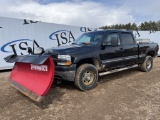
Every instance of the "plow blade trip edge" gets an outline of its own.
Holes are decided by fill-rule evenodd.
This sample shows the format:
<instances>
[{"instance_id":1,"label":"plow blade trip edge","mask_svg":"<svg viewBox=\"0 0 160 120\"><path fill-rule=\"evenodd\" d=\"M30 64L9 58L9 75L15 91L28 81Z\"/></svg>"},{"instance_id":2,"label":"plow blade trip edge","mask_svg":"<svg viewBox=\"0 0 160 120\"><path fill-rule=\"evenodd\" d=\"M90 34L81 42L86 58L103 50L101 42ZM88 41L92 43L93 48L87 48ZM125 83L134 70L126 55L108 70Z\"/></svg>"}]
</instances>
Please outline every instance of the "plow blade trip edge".
<instances>
[{"instance_id":1,"label":"plow blade trip edge","mask_svg":"<svg viewBox=\"0 0 160 120\"><path fill-rule=\"evenodd\" d=\"M14 61L16 62L14 66L10 75L9 81L11 85L30 98L35 101L40 102L43 100L44 96L48 91L52 84L54 80L54 64L53 60L51 56L36 57L30 56L14 56L14 59L13 57L7 60L10 61ZM26 58L28 59L25 59Z\"/></svg>"}]
</instances>

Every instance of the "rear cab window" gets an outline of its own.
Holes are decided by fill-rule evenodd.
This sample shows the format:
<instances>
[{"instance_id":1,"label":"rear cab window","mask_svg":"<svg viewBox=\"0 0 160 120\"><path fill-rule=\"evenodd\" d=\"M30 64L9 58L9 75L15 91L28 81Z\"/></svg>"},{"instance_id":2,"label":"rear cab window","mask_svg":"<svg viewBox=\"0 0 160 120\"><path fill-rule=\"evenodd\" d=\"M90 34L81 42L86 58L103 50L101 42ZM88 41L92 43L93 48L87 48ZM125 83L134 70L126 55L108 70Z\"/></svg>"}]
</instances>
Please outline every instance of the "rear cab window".
<instances>
[{"instance_id":1,"label":"rear cab window","mask_svg":"<svg viewBox=\"0 0 160 120\"><path fill-rule=\"evenodd\" d=\"M123 45L134 44L135 44L134 39L131 33L123 32L121 34L121 38L123 42Z\"/></svg>"}]
</instances>

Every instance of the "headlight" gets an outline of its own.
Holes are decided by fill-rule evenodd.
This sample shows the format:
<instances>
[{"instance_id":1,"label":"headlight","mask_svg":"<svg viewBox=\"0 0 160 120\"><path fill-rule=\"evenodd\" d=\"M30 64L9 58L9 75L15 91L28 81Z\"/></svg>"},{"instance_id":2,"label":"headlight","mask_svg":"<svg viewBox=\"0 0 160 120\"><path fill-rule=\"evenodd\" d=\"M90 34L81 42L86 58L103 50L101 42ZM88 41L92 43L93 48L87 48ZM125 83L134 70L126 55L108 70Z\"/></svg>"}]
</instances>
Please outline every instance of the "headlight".
<instances>
[{"instance_id":1,"label":"headlight","mask_svg":"<svg viewBox=\"0 0 160 120\"><path fill-rule=\"evenodd\" d=\"M59 65L71 65L71 56L69 55L58 55L59 62L56 63Z\"/></svg>"},{"instance_id":2,"label":"headlight","mask_svg":"<svg viewBox=\"0 0 160 120\"><path fill-rule=\"evenodd\" d=\"M44 49L41 47L37 47L34 49L34 53L35 55L39 55L43 53L44 53Z\"/></svg>"},{"instance_id":3,"label":"headlight","mask_svg":"<svg viewBox=\"0 0 160 120\"><path fill-rule=\"evenodd\" d=\"M71 61L71 56L69 55L58 55L58 59L59 59L67 61Z\"/></svg>"}]
</instances>

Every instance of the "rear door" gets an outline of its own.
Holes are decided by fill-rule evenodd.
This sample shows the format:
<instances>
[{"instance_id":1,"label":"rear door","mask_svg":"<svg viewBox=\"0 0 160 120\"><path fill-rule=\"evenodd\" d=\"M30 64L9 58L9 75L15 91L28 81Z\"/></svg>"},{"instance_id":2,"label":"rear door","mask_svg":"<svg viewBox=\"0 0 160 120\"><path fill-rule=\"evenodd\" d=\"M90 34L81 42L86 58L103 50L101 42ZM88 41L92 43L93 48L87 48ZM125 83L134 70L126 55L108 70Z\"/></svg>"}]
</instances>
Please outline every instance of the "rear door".
<instances>
[{"instance_id":1,"label":"rear door","mask_svg":"<svg viewBox=\"0 0 160 120\"><path fill-rule=\"evenodd\" d=\"M122 44L119 36L119 32L110 32L112 33L107 33L104 38L104 41L102 41L106 43L105 47L103 44L103 49L101 49L100 53L100 57L103 65L104 65L106 69L114 68L116 67L123 66L124 63L122 62L124 61L123 54L123 46ZM114 38L118 39L118 46L111 46L111 40L113 36Z\"/></svg>"},{"instance_id":2,"label":"rear door","mask_svg":"<svg viewBox=\"0 0 160 120\"><path fill-rule=\"evenodd\" d=\"M124 60L124 65L128 65L136 63L138 59L138 46L134 40L133 35L129 32L121 32L120 37L123 45L124 53L123 54L125 61Z\"/></svg>"}]
</instances>

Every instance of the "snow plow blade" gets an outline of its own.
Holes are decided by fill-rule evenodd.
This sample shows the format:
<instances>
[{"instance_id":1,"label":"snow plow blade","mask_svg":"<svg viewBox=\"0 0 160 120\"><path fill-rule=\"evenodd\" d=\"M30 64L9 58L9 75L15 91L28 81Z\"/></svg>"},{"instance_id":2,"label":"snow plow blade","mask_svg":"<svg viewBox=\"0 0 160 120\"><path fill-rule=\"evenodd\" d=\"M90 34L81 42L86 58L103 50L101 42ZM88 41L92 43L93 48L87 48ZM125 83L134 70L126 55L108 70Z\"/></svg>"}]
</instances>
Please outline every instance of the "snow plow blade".
<instances>
[{"instance_id":1,"label":"snow plow blade","mask_svg":"<svg viewBox=\"0 0 160 120\"><path fill-rule=\"evenodd\" d=\"M43 55L40 56L34 55L20 56L12 55L5 58L6 62L11 62L9 63L15 62L15 64L13 68L8 81L10 82L12 86L13 86L21 92L30 98L35 101L40 102L43 100L44 96L48 91L51 86L54 79L54 64L53 60L51 56Z\"/></svg>"}]
</instances>

